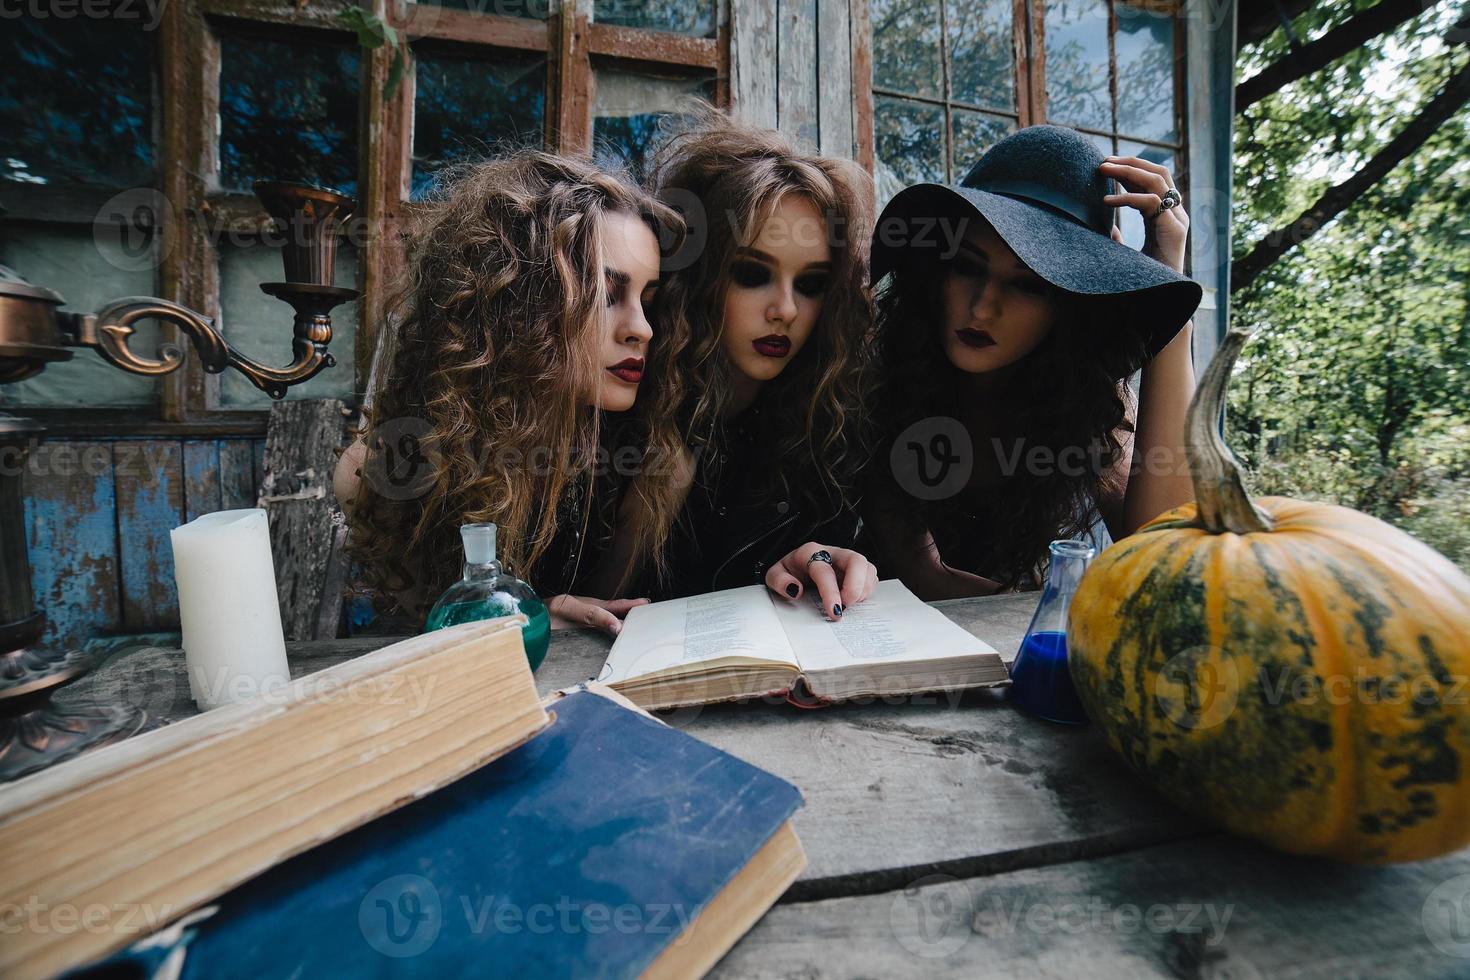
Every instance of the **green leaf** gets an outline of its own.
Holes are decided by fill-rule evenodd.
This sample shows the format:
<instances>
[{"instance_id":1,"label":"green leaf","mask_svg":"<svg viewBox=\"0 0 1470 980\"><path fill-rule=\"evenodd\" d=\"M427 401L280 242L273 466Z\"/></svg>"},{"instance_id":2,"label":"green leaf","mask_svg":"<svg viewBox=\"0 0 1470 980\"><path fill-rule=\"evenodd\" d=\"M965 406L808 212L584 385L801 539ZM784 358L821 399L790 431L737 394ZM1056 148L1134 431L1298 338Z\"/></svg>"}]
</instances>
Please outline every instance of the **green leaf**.
<instances>
[{"instance_id":1,"label":"green leaf","mask_svg":"<svg viewBox=\"0 0 1470 980\"><path fill-rule=\"evenodd\" d=\"M354 32L361 46L371 51L386 45L398 50L398 42L396 31L379 17L358 6L351 6L337 13L337 21L347 29Z\"/></svg>"}]
</instances>

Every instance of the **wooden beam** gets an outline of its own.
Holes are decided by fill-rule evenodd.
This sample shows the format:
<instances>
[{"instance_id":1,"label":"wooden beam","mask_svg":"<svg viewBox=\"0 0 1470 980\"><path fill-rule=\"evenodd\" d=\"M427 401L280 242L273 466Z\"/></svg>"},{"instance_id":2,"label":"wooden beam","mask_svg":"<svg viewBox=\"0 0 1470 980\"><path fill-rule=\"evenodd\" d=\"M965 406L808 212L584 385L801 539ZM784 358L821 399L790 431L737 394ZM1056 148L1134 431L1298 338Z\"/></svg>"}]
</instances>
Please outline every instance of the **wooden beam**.
<instances>
[{"instance_id":1,"label":"wooden beam","mask_svg":"<svg viewBox=\"0 0 1470 980\"><path fill-rule=\"evenodd\" d=\"M452 41L520 50L548 51L551 45L550 21L463 11L437 5L410 3L405 30L409 37ZM567 5L571 7L573 0L568 0Z\"/></svg>"},{"instance_id":2,"label":"wooden beam","mask_svg":"<svg viewBox=\"0 0 1470 980\"><path fill-rule=\"evenodd\" d=\"M1398 135L1380 150L1351 178L1327 189L1310 207L1290 223L1269 233L1255 244L1245 256L1233 263L1231 273L1231 293L1246 288L1267 268L1289 250L1317 233L1321 228L1353 203L1397 165L1421 146L1436 130L1470 100L1470 66L1463 67Z\"/></svg>"},{"instance_id":3,"label":"wooden beam","mask_svg":"<svg viewBox=\"0 0 1470 980\"><path fill-rule=\"evenodd\" d=\"M751 125L775 129L778 123L777 88L777 0L734 0L731 5L731 82L733 111L738 118Z\"/></svg>"},{"instance_id":4,"label":"wooden beam","mask_svg":"<svg viewBox=\"0 0 1470 980\"><path fill-rule=\"evenodd\" d=\"M872 36L870 4L869 0L851 0L850 37L853 95L853 132L856 160L871 176L875 171L876 161L875 152Z\"/></svg>"},{"instance_id":5,"label":"wooden beam","mask_svg":"<svg viewBox=\"0 0 1470 980\"><path fill-rule=\"evenodd\" d=\"M200 0L197 6L206 15L233 19L258 24L270 24L300 28L310 28L341 33L344 38L351 36L349 31L336 19L342 7L317 3L301 3L296 0Z\"/></svg>"},{"instance_id":6,"label":"wooden beam","mask_svg":"<svg viewBox=\"0 0 1470 980\"><path fill-rule=\"evenodd\" d=\"M547 146L559 152L573 154L584 153L590 148L593 81L588 40L592 0L565 0L560 10L551 20L554 43L549 67L553 82L548 91L547 106Z\"/></svg>"},{"instance_id":7,"label":"wooden beam","mask_svg":"<svg viewBox=\"0 0 1470 980\"><path fill-rule=\"evenodd\" d=\"M852 65L851 28L852 6L848 0L817 0L816 61L818 74L817 97L819 152L828 155L850 158L854 153L853 122L856 88Z\"/></svg>"},{"instance_id":8,"label":"wooden beam","mask_svg":"<svg viewBox=\"0 0 1470 980\"><path fill-rule=\"evenodd\" d=\"M181 438L230 436L265 436L268 412L253 410L224 413L203 413L204 417L194 417L185 422L149 418L132 408L26 408L26 416L45 425L47 439L59 438L170 436Z\"/></svg>"},{"instance_id":9,"label":"wooden beam","mask_svg":"<svg viewBox=\"0 0 1470 980\"><path fill-rule=\"evenodd\" d=\"M218 170L214 137L218 98L219 46L199 6L175 3L166 8L160 45L160 90L170 95L161 102L160 190L170 207L162 228L159 295L210 316L217 315L217 262L209 231L210 216L205 191ZM159 338L187 349L184 365L161 380L160 416L170 422L184 422L206 407L207 389L205 374L192 347L176 326L163 324Z\"/></svg>"},{"instance_id":10,"label":"wooden beam","mask_svg":"<svg viewBox=\"0 0 1470 980\"><path fill-rule=\"evenodd\" d=\"M1029 32L1029 14L1026 0L1012 0L1012 52L1016 101L1014 109L1019 118L1018 126L1027 126L1033 115L1031 93L1031 78L1030 53L1027 39Z\"/></svg>"},{"instance_id":11,"label":"wooden beam","mask_svg":"<svg viewBox=\"0 0 1470 980\"><path fill-rule=\"evenodd\" d=\"M378 336L386 325L392 289L406 258L401 233L401 207L408 195L411 178L412 109L416 85L413 51L406 49L407 62L402 79L390 98L386 91L393 55L386 49L375 50L366 62L364 100L360 138L363 144L362 190L356 226L362 230L363 247L359 254L360 299L355 350L354 387L360 401L365 395Z\"/></svg>"},{"instance_id":12,"label":"wooden beam","mask_svg":"<svg viewBox=\"0 0 1470 980\"><path fill-rule=\"evenodd\" d=\"M819 88L817 73L817 30L818 8L816 0L780 0L778 17L777 72L777 128L804 148L816 150L819 145L818 110Z\"/></svg>"},{"instance_id":13,"label":"wooden beam","mask_svg":"<svg viewBox=\"0 0 1470 980\"><path fill-rule=\"evenodd\" d=\"M1029 95L1032 117L1020 120L1023 126L1047 122L1045 22L1042 0L1028 0L1030 16L1029 29L1031 40L1029 70Z\"/></svg>"},{"instance_id":14,"label":"wooden beam","mask_svg":"<svg viewBox=\"0 0 1470 980\"><path fill-rule=\"evenodd\" d=\"M607 24L591 23L588 28L588 46L591 54L656 64L717 70L720 66L719 41L714 38L703 38L658 31L652 31Z\"/></svg>"},{"instance_id":15,"label":"wooden beam","mask_svg":"<svg viewBox=\"0 0 1470 980\"><path fill-rule=\"evenodd\" d=\"M730 12L733 0L718 0L717 7L718 27L716 37L718 63L716 69L714 101L717 106L727 111L731 108L732 89L731 82L731 47Z\"/></svg>"},{"instance_id":16,"label":"wooden beam","mask_svg":"<svg viewBox=\"0 0 1470 980\"><path fill-rule=\"evenodd\" d=\"M1393 29L1422 13L1426 7L1417 0L1384 0L1375 6L1357 14L1318 38L1294 50L1237 86L1235 92L1235 111L1239 112L1288 85L1321 69L1370 40Z\"/></svg>"}]
</instances>

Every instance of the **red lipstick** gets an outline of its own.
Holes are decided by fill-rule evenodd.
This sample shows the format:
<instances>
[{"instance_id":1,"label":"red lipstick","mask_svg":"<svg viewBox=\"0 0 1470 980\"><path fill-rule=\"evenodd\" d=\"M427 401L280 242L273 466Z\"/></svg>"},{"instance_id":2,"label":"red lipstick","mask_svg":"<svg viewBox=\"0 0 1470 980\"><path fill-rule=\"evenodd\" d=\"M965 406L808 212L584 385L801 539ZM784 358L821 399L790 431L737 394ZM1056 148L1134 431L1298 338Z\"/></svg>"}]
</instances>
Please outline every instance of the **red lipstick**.
<instances>
[{"instance_id":1,"label":"red lipstick","mask_svg":"<svg viewBox=\"0 0 1470 980\"><path fill-rule=\"evenodd\" d=\"M960 342L972 348L981 349L994 346L996 342L990 334L986 331L966 327L955 332Z\"/></svg>"},{"instance_id":2,"label":"red lipstick","mask_svg":"<svg viewBox=\"0 0 1470 980\"><path fill-rule=\"evenodd\" d=\"M784 358L789 354L791 347L791 342L788 337L772 334L755 340L752 345L756 351L764 356L776 358Z\"/></svg>"},{"instance_id":3,"label":"red lipstick","mask_svg":"<svg viewBox=\"0 0 1470 980\"><path fill-rule=\"evenodd\" d=\"M641 380L645 363L643 359L630 357L615 365L606 369L621 381L630 384L638 384Z\"/></svg>"}]
</instances>

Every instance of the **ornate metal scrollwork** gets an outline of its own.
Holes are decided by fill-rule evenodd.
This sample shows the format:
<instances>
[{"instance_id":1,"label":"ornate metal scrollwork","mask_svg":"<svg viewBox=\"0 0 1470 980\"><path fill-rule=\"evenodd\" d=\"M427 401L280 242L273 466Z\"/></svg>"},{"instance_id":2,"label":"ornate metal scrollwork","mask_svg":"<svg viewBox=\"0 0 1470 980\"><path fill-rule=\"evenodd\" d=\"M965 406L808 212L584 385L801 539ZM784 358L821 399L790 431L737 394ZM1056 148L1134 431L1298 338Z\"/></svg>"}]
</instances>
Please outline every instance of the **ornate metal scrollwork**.
<instances>
[{"instance_id":1,"label":"ornate metal scrollwork","mask_svg":"<svg viewBox=\"0 0 1470 980\"><path fill-rule=\"evenodd\" d=\"M287 235L282 257L288 282L262 283L261 290L290 304L295 312L291 364L281 368L267 367L231 348L212 319L177 303L154 297L127 297L110 303L94 315L56 314L67 345L95 348L108 362L131 373L158 376L174 372L184 361L184 352L174 344L163 344L152 359L129 348L139 320L156 319L176 324L189 337L207 373L218 373L233 367L273 399L282 399L289 387L306 381L337 362L327 349L332 336L330 310L357 297L357 290L332 284L337 235L355 203L349 198L330 190L286 182L257 182L256 191L266 209Z\"/></svg>"},{"instance_id":2,"label":"ornate metal scrollwork","mask_svg":"<svg viewBox=\"0 0 1470 980\"><path fill-rule=\"evenodd\" d=\"M145 357L129 348L129 339L136 331L134 325L137 321L156 318L176 324L191 338L207 372L218 373L224 369L228 360L228 349L210 319L176 303L154 297L127 297L112 302L96 313L92 322L84 326L77 338L80 343L94 348L108 362L132 373L157 376L172 372L184 363L184 353L174 344L162 344L157 351L157 360Z\"/></svg>"}]
</instances>

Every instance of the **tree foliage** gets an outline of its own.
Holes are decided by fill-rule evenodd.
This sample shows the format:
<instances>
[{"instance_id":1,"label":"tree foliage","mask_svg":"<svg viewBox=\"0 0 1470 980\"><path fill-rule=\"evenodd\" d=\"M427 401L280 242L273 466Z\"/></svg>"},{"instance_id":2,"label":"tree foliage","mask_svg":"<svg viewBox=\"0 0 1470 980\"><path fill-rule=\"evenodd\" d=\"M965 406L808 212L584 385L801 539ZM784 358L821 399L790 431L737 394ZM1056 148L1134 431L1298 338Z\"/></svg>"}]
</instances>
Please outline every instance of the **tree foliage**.
<instances>
[{"instance_id":1,"label":"tree foliage","mask_svg":"<svg viewBox=\"0 0 1470 980\"><path fill-rule=\"evenodd\" d=\"M1400 525L1470 569L1470 111L1460 110L1411 155L1316 235L1295 247L1232 297L1232 317L1261 328L1242 358L1232 389L1229 423L1238 455L1252 468L1257 490L1343 503ZM1465 42L1450 31L1462 9L1441 1L1410 21L1248 108L1237 120L1235 151L1236 197L1233 234L1236 258L1270 229L1282 226L1369 159L1470 59ZM1343 0L1304 11L1292 24L1299 41L1317 37L1372 4L1367 0ZM1288 51L1283 30L1240 52L1236 77L1249 77Z\"/></svg>"}]
</instances>

